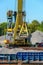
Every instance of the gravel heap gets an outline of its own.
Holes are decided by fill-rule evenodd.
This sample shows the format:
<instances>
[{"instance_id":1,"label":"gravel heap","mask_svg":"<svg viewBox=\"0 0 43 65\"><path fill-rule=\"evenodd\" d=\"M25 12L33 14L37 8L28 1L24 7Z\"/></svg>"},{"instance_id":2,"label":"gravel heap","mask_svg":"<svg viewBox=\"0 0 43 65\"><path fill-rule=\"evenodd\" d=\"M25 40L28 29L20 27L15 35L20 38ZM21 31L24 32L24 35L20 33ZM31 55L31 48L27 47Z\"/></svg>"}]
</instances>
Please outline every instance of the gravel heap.
<instances>
[{"instance_id":1,"label":"gravel heap","mask_svg":"<svg viewBox=\"0 0 43 65\"><path fill-rule=\"evenodd\" d=\"M18 52L43 52L43 51L35 50L25 50L21 48L16 48L10 49L2 47L1 49L0 47L0 54L16 54Z\"/></svg>"},{"instance_id":2,"label":"gravel heap","mask_svg":"<svg viewBox=\"0 0 43 65\"><path fill-rule=\"evenodd\" d=\"M31 40L31 42L32 44L39 43L43 42L43 32L37 30L36 32L35 30L35 32L30 35L32 35Z\"/></svg>"},{"instance_id":3,"label":"gravel heap","mask_svg":"<svg viewBox=\"0 0 43 65\"><path fill-rule=\"evenodd\" d=\"M2 47L1 49L0 47L0 54L17 54L15 53L25 51L24 49L18 48L9 49L9 48Z\"/></svg>"}]
</instances>

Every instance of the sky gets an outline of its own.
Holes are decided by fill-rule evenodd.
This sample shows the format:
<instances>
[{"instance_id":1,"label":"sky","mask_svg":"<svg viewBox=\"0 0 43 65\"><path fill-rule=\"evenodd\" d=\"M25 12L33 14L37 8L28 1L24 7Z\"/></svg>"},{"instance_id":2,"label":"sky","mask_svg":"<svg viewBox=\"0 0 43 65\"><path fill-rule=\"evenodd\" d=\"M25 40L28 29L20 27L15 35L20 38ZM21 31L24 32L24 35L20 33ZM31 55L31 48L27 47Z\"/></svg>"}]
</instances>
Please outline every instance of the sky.
<instances>
[{"instance_id":1,"label":"sky","mask_svg":"<svg viewBox=\"0 0 43 65\"><path fill-rule=\"evenodd\" d=\"M26 0L25 5L26 17L26 21L29 22L30 22L34 20L38 20L39 22L43 21L43 0ZM6 14L8 10L12 10L15 11L16 10L15 1L17 0L0 0L0 22L6 22L7 20L7 15Z\"/></svg>"}]
</instances>

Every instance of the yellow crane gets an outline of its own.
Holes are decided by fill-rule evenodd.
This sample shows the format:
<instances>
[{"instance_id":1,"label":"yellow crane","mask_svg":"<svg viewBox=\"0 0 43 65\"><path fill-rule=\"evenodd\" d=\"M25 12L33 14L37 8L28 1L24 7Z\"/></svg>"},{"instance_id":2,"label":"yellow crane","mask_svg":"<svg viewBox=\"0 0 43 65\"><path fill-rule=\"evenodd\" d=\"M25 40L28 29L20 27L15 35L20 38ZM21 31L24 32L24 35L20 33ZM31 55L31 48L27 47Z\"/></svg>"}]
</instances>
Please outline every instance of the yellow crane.
<instances>
[{"instance_id":1,"label":"yellow crane","mask_svg":"<svg viewBox=\"0 0 43 65\"><path fill-rule=\"evenodd\" d=\"M25 17L25 11L23 11L23 0L18 0L18 5L17 9L18 9L17 13L15 26L14 29L14 44L18 45L22 45L26 44L25 41L27 41L28 33L27 26L25 22L25 20L23 20ZM24 35L25 33L26 34L27 35ZM21 34L23 35L22 37ZM24 33L24 34L23 34L21 33ZM24 0L24 1L25 1L26 0Z\"/></svg>"},{"instance_id":2,"label":"yellow crane","mask_svg":"<svg viewBox=\"0 0 43 65\"><path fill-rule=\"evenodd\" d=\"M23 45L28 44L28 34L27 25L25 21L25 18L26 14L24 10L23 12L23 5L25 1L26 0L17 0L17 4L18 2L17 7L17 13L16 18L15 27L12 29L13 28L8 29L8 33L11 29L12 31L11 32L13 31L13 42L10 44L19 45ZM11 14L11 11L10 13ZM12 17L13 16L11 16L11 17ZM8 14L9 14L9 13L8 13Z\"/></svg>"}]
</instances>

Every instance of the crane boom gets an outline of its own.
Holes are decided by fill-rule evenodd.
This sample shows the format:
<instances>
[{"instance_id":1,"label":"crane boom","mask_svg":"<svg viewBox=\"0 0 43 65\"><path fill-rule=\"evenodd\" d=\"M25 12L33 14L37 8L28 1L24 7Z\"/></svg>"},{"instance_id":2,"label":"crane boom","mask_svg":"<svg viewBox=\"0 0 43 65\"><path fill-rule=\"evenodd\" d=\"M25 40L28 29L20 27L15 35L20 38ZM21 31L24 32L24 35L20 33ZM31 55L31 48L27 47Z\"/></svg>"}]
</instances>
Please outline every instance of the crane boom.
<instances>
[{"instance_id":1,"label":"crane boom","mask_svg":"<svg viewBox=\"0 0 43 65\"><path fill-rule=\"evenodd\" d=\"M23 0L18 0L18 12L22 12L23 8Z\"/></svg>"},{"instance_id":2,"label":"crane boom","mask_svg":"<svg viewBox=\"0 0 43 65\"><path fill-rule=\"evenodd\" d=\"M18 26L22 26L23 22L23 18L22 14L23 10L22 12L23 8L23 0L18 0L18 4L17 9L18 9L17 13L15 26L14 29L14 38L16 36L18 28L20 27Z\"/></svg>"}]
</instances>

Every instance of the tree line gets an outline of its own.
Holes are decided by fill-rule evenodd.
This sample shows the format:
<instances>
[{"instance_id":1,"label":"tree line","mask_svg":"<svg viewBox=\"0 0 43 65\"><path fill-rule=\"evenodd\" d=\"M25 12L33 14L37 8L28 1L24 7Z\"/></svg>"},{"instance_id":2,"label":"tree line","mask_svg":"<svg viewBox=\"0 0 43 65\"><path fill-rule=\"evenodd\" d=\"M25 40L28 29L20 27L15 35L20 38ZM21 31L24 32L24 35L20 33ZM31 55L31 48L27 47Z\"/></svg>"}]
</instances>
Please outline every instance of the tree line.
<instances>
[{"instance_id":1,"label":"tree line","mask_svg":"<svg viewBox=\"0 0 43 65\"><path fill-rule=\"evenodd\" d=\"M28 21L27 25L28 31L30 33L36 32L34 31L38 30L43 32L43 21L40 22L36 20L33 20L30 24ZM0 23L0 36L6 34L7 26L7 22L2 22L4 23ZM12 27L14 27L14 25L16 24L12 23Z\"/></svg>"}]
</instances>

